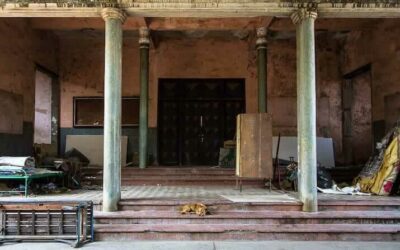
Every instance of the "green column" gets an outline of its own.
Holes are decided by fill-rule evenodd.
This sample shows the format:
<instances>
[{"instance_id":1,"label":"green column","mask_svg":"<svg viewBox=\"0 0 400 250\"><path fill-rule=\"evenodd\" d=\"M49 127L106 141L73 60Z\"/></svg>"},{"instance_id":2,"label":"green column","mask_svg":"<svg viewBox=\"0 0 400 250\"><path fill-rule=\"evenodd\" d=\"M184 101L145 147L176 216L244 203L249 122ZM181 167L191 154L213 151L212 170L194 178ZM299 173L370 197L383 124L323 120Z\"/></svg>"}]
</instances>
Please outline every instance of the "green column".
<instances>
[{"instance_id":1,"label":"green column","mask_svg":"<svg viewBox=\"0 0 400 250\"><path fill-rule=\"evenodd\" d=\"M102 10L102 16L105 22L105 66L104 89L104 159L103 182L103 201L102 205L103 211L118 211L118 203L121 197L121 108L121 89L122 67L122 24L125 19L124 13L118 9L110 8L106 8Z\"/></svg>"},{"instance_id":2,"label":"green column","mask_svg":"<svg viewBox=\"0 0 400 250\"><path fill-rule=\"evenodd\" d=\"M259 113L263 113L267 112L267 106L266 102L267 92L267 41L266 37L267 33L267 27L262 27L257 29L257 39L256 43L257 51L257 63L258 85L258 107Z\"/></svg>"},{"instance_id":3,"label":"green column","mask_svg":"<svg viewBox=\"0 0 400 250\"><path fill-rule=\"evenodd\" d=\"M139 37L140 53L140 105L139 128L139 167L144 169L147 165L148 136L148 92L149 70L149 31L146 27L139 28L140 39Z\"/></svg>"},{"instance_id":4,"label":"green column","mask_svg":"<svg viewBox=\"0 0 400 250\"><path fill-rule=\"evenodd\" d=\"M297 92L298 146L298 160L299 164L298 183L299 197L303 204L303 211L314 212L318 210L317 195L317 176L316 172L317 168L316 147L316 85L315 62L315 48L314 23L317 16L317 12L305 9L300 9L291 15L293 23L297 26L296 34L297 44Z\"/></svg>"}]
</instances>

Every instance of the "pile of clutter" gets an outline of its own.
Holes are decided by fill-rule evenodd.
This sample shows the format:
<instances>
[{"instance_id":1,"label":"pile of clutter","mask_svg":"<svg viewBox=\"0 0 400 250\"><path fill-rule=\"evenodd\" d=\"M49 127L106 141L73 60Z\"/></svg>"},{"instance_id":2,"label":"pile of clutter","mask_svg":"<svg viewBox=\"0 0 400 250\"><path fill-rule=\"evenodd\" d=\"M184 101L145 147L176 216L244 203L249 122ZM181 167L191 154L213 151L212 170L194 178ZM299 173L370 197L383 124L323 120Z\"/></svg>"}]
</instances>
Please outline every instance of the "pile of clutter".
<instances>
[{"instance_id":1,"label":"pile of clutter","mask_svg":"<svg viewBox=\"0 0 400 250\"><path fill-rule=\"evenodd\" d=\"M400 126L396 126L383 138L381 142L377 144L377 154L370 158L368 162L354 181L354 184L360 187L360 191L380 195L388 195L393 194L398 191L399 183L400 161Z\"/></svg>"},{"instance_id":2,"label":"pile of clutter","mask_svg":"<svg viewBox=\"0 0 400 250\"><path fill-rule=\"evenodd\" d=\"M65 177L64 181L66 186L71 189L76 189L82 187L82 168L87 166L90 164L90 160L83 154L78 150L73 148L64 153L64 158L52 157L48 156L40 158L40 164L45 168L58 171L62 171L64 173Z\"/></svg>"},{"instance_id":3,"label":"pile of clutter","mask_svg":"<svg viewBox=\"0 0 400 250\"><path fill-rule=\"evenodd\" d=\"M294 161L294 157L290 157L290 163L287 165L285 169L286 173L286 178L282 181L281 186L282 189L287 190L292 190L297 191L298 175L298 163ZM328 189L330 188L335 184L331 175L323 166L319 165L317 168L317 185L318 189Z\"/></svg>"},{"instance_id":4,"label":"pile of clutter","mask_svg":"<svg viewBox=\"0 0 400 250\"><path fill-rule=\"evenodd\" d=\"M369 159L359 174L354 180L352 186L344 187L341 188L334 184L329 188L318 188L321 192L325 193L338 194L377 195L385 196L398 194L399 190L400 179L399 171L400 173L400 126L396 126L376 145L377 153Z\"/></svg>"},{"instance_id":5,"label":"pile of clutter","mask_svg":"<svg viewBox=\"0 0 400 250\"><path fill-rule=\"evenodd\" d=\"M0 157L0 175L4 177L2 182L0 184L0 192L7 192L11 191L16 192L22 192L26 188L24 183L23 183L15 178L21 176L43 175L55 173L59 173L62 178L35 178L35 181L29 187L33 193L38 194L63 193L72 189L81 188L82 167L89 165L90 161L80 152L73 148L64 154L63 158L47 156L43 156L35 150L35 157Z\"/></svg>"},{"instance_id":6,"label":"pile of clutter","mask_svg":"<svg viewBox=\"0 0 400 250\"><path fill-rule=\"evenodd\" d=\"M15 177L24 177L34 175L38 175L42 174L45 175L49 173L53 173L54 171L42 168L37 168L37 163L34 157L16 157L4 156L0 158L0 174L3 178L4 181L0 184L0 191L4 192L6 193L10 191L15 192L23 192L26 188L25 183L20 183L20 181L15 181ZM62 192L61 188L57 187L53 182L45 183L38 182L32 185L32 189L36 192L45 193Z\"/></svg>"},{"instance_id":7,"label":"pile of clutter","mask_svg":"<svg viewBox=\"0 0 400 250\"><path fill-rule=\"evenodd\" d=\"M379 195L383 196L400 194L400 124L391 130L377 145L377 153L370 158L356 178L353 181L352 185L336 184L332 178L331 174L326 169L321 166L318 166L317 171L317 187L320 192L331 194L372 195ZM283 189L287 190L291 189L296 190L297 184L297 176L298 172L297 167L297 163L292 158L286 168L286 177L281 186Z\"/></svg>"}]
</instances>

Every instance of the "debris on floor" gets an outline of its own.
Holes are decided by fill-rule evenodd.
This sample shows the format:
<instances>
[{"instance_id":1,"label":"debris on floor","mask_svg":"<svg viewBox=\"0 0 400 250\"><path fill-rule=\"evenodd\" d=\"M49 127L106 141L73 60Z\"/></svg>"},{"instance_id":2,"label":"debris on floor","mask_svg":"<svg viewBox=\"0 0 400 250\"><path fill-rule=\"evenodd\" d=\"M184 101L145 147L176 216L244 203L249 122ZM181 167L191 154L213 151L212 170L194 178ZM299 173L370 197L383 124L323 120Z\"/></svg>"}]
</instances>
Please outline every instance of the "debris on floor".
<instances>
[{"instance_id":1,"label":"debris on floor","mask_svg":"<svg viewBox=\"0 0 400 250\"><path fill-rule=\"evenodd\" d=\"M220 167L227 168L235 168L236 164L236 141L232 140L229 140L224 142L224 147L222 148L220 148L219 157L219 162L218 166Z\"/></svg>"},{"instance_id":2,"label":"debris on floor","mask_svg":"<svg viewBox=\"0 0 400 250\"><path fill-rule=\"evenodd\" d=\"M100 185L83 185L81 188L81 189L86 190L101 190L104 188Z\"/></svg>"},{"instance_id":3,"label":"debris on floor","mask_svg":"<svg viewBox=\"0 0 400 250\"><path fill-rule=\"evenodd\" d=\"M398 190L400 166L400 126L396 126L383 138L381 142L376 145L377 153L373 156L372 156L358 175L354 180L352 186L345 186L342 184L339 186L333 183L332 187L322 187L318 184L318 190L323 193L334 194L368 195L372 194L386 196L393 194Z\"/></svg>"},{"instance_id":4,"label":"debris on floor","mask_svg":"<svg viewBox=\"0 0 400 250\"><path fill-rule=\"evenodd\" d=\"M65 154L65 158L47 156L43 156L40 154L34 154L38 158L30 157L0 157L0 179L4 181L0 187L0 192L24 193L27 197L29 187L34 194L47 194L62 193L81 187L82 167L87 165L90 163L86 156L77 150L76 149L72 149Z\"/></svg>"}]
</instances>

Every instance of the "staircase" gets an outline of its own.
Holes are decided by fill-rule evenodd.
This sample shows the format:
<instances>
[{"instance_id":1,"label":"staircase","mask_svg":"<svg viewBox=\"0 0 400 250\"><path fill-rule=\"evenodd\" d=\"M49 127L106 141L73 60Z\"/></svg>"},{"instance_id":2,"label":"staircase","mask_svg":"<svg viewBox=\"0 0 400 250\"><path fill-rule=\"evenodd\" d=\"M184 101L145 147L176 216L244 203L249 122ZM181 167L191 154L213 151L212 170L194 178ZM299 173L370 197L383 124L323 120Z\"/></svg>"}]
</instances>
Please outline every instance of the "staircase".
<instances>
[{"instance_id":1,"label":"staircase","mask_svg":"<svg viewBox=\"0 0 400 250\"><path fill-rule=\"evenodd\" d=\"M121 181L123 186L140 185L151 185L174 186L190 186L194 185L203 186L235 186L236 184L235 170L233 169L205 167L150 167L145 169L141 169L137 167L123 167L121 175L122 177ZM102 168L96 167L88 167L83 169L83 181L90 185L102 185L103 177ZM243 186L260 187L265 187L265 182L261 179L246 179L242 181Z\"/></svg>"},{"instance_id":2,"label":"staircase","mask_svg":"<svg viewBox=\"0 0 400 250\"><path fill-rule=\"evenodd\" d=\"M400 199L380 201L354 200L339 201L322 200L319 205L320 213L307 213L301 212L301 204L296 202L254 203L234 203L228 200L202 200L208 206L211 214L201 217L194 215L181 215L178 210L181 205L199 201L191 200L122 200L119 204L121 211L113 213L95 212L95 234L97 239L102 240L326 240L393 241L400 240Z\"/></svg>"}]
</instances>

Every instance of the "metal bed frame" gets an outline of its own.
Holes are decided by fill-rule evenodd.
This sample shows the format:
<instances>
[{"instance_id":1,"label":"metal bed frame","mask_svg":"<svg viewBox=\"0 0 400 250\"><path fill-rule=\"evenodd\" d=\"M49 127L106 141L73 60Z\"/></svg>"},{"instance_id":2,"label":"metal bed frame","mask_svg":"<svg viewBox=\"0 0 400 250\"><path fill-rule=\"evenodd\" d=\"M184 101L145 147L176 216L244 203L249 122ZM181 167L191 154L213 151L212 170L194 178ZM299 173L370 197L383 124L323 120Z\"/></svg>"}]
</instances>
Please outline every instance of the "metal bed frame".
<instances>
[{"instance_id":1,"label":"metal bed frame","mask_svg":"<svg viewBox=\"0 0 400 250\"><path fill-rule=\"evenodd\" d=\"M0 180L23 180L25 185L23 191L0 191L0 193L24 193L24 196L27 197L30 183L35 179L40 179L52 177L63 177L64 174L61 172L57 172L49 173L51 172L43 173L27 173L25 170L21 169L22 174L15 175L17 174L9 175L2 175L0 171Z\"/></svg>"}]
</instances>

